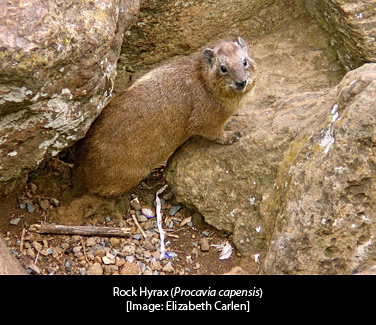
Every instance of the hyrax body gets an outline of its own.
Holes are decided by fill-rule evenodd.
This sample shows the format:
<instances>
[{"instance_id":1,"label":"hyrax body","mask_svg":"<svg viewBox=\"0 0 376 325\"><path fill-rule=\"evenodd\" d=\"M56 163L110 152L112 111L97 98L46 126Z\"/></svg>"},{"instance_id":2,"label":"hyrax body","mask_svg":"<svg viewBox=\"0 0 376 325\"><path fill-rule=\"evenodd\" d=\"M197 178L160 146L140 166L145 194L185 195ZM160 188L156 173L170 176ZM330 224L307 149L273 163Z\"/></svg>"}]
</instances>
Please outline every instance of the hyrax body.
<instances>
[{"instance_id":1,"label":"hyrax body","mask_svg":"<svg viewBox=\"0 0 376 325\"><path fill-rule=\"evenodd\" d=\"M222 41L213 48L206 49L203 53L181 58L151 71L143 76L113 99L109 103L91 126L79 149L78 166L78 173L90 191L105 196L117 196L136 185L155 167L166 160L185 141L192 136L199 135L223 144L230 144L238 140L239 133L222 130L230 117L241 108L247 96L255 86L256 76L256 64L249 55L244 40L240 37L235 41Z\"/></svg>"}]
</instances>

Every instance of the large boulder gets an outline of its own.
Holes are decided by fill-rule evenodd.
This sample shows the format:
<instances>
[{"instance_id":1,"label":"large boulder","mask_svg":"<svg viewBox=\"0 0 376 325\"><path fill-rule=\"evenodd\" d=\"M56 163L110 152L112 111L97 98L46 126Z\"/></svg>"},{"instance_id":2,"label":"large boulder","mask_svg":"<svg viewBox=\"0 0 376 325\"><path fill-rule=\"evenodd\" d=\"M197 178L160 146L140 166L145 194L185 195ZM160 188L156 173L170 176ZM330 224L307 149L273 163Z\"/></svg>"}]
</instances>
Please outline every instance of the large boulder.
<instances>
[{"instance_id":1,"label":"large boulder","mask_svg":"<svg viewBox=\"0 0 376 325\"><path fill-rule=\"evenodd\" d=\"M297 0L277 0L273 1L267 0L252 1L246 0L206 1L201 0L185 1L167 0L169 1L150 0L142 2L138 22L131 29L126 32L119 62L119 72L116 87L120 89L142 73L170 58L181 55L186 55L224 38L233 38L239 36L256 43L259 38L264 36L272 31L282 27L292 20L306 13L304 2Z\"/></svg>"},{"instance_id":2,"label":"large boulder","mask_svg":"<svg viewBox=\"0 0 376 325\"><path fill-rule=\"evenodd\" d=\"M331 38L331 44L336 50L339 58L346 68L350 70L358 67L367 62L376 62L376 26L375 22L376 18L375 1L347 0L306 0L306 5L309 12L324 26Z\"/></svg>"},{"instance_id":3,"label":"large boulder","mask_svg":"<svg viewBox=\"0 0 376 325\"><path fill-rule=\"evenodd\" d=\"M376 256L374 237L376 224L375 204L376 168L375 146L376 142L376 64L366 64L360 68L348 73L337 87L319 92L296 94L277 102L268 109L248 111L231 124L231 128L241 129L246 135L238 143L224 147L203 139L193 139L182 147L171 159L165 175L178 200L199 211L208 223L232 234L232 239L243 255L260 255L261 271L265 273L349 273L369 267Z\"/></svg>"},{"instance_id":4,"label":"large boulder","mask_svg":"<svg viewBox=\"0 0 376 325\"><path fill-rule=\"evenodd\" d=\"M31 0L29 1L1 1L0 6L0 193L7 193L14 188L17 180L34 169L42 162L57 154L84 136L91 123L101 111L111 96L113 90L117 64L124 32L132 23L139 8L138 0L68 1L57 2L51 1Z\"/></svg>"}]
</instances>

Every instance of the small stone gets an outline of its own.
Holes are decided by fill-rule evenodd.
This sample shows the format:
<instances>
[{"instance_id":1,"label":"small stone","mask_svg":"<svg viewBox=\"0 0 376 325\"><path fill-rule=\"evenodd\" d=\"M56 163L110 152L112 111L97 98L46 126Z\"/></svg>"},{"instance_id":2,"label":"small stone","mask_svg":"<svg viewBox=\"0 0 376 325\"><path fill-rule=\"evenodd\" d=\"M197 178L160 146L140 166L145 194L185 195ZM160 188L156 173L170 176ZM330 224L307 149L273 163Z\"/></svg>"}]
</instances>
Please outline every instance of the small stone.
<instances>
[{"instance_id":1,"label":"small stone","mask_svg":"<svg viewBox=\"0 0 376 325\"><path fill-rule=\"evenodd\" d=\"M135 253L135 247L131 245L126 245L128 246L124 246L122 252L120 253L124 256L126 256L131 255Z\"/></svg>"},{"instance_id":2,"label":"small stone","mask_svg":"<svg viewBox=\"0 0 376 325\"><path fill-rule=\"evenodd\" d=\"M144 222L148 221L148 218L144 215L142 214L138 211L136 215L137 216L137 220L140 222Z\"/></svg>"},{"instance_id":3,"label":"small stone","mask_svg":"<svg viewBox=\"0 0 376 325\"><path fill-rule=\"evenodd\" d=\"M93 251L92 253L91 251L87 253L87 258L90 260L94 260L95 257Z\"/></svg>"},{"instance_id":4,"label":"small stone","mask_svg":"<svg viewBox=\"0 0 376 325\"><path fill-rule=\"evenodd\" d=\"M197 259L199 255L199 252L197 248L195 247L193 248L191 253L192 253L193 256L194 254Z\"/></svg>"},{"instance_id":5,"label":"small stone","mask_svg":"<svg viewBox=\"0 0 376 325\"><path fill-rule=\"evenodd\" d=\"M155 215L155 210L150 208L142 208L141 211L143 215L147 218L153 218Z\"/></svg>"},{"instance_id":6,"label":"small stone","mask_svg":"<svg viewBox=\"0 0 376 325\"><path fill-rule=\"evenodd\" d=\"M30 203L27 203L26 206L26 208L29 213L33 213L35 211L35 207Z\"/></svg>"},{"instance_id":7,"label":"small stone","mask_svg":"<svg viewBox=\"0 0 376 325\"><path fill-rule=\"evenodd\" d=\"M59 205L59 201L57 199L53 198L51 198L51 201L50 199L52 205L56 207Z\"/></svg>"},{"instance_id":8,"label":"small stone","mask_svg":"<svg viewBox=\"0 0 376 325\"><path fill-rule=\"evenodd\" d=\"M121 258L117 258L115 264L117 266L121 266L125 264L127 262L125 260Z\"/></svg>"},{"instance_id":9,"label":"small stone","mask_svg":"<svg viewBox=\"0 0 376 325\"><path fill-rule=\"evenodd\" d=\"M156 270L158 271L162 269L162 267L159 261L155 260L151 262L150 265L150 266L152 270Z\"/></svg>"},{"instance_id":10,"label":"small stone","mask_svg":"<svg viewBox=\"0 0 376 325\"><path fill-rule=\"evenodd\" d=\"M19 205L20 210L21 209L26 209L26 204L22 203Z\"/></svg>"},{"instance_id":11,"label":"small stone","mask_svg":"<svg viewBox=\"0 0 376 325\"><path fill-rule=\"evenodd\" d=\"M94 237L89 237L86 241L86 246L91 247L96 245L96 241Z\"/></svg>"},{"instance_id":12,"label":"small stone","mask_svg":"<svg viewBox=\"0 0 376 325\"><path fill-rule=\"evenodd\" d=\"M133 199L130 203L133 208L137 211L141 210L141 208L142 208L138 199L139 198L134 198L136 199Z\"/></svg>"},{"instance_id":13,"label":"small stone","mask_svg":"<svg viewBox=\"0 0 376 325\"><path fill-rule=\"evenodd\" d=\"M135 259L136 258L132 255L128 255L130 256L126 256L126 258L125 258L128 263L133 263Z\"/></svg>"},{"instance_id":14,"label":"small stone","mask_svg":"<svg viewBox=\"0 0 376 325\"><path fill-rule=\"evenodd\" d=\"M201 238L200 242L201 250L204 251L209 251L209 245L208 241L206 237L202 237L204 238Z\"/></svg>"},{"instance_id":15,"label":"small stone","mask_svg":"<svg viewBox=\"0 0 376 325\"><path fill-rule=\"evenodd\" d=\"M99 263L95 263L91 265L90 265L87 271L87 275L101 275L103 274L103 270L101 264Z\"/></svg>"},{"instance_id":16,"label":"small stone","mask_svg":"<svg viewBox=\"0 0 376 325\"><path fill-rule=\"evenodd\" d=\"M43 247L42 245L35 241L32 243L32 244L35 249L39 252L42 251Z\"/></svg>"},{"instance_id":17,"label":"small stone","mask_svg":"<svg viewBox=\"0 0 376 325\"><path fill-rule=\"evenodd\" d=\"M181 206L172 206L169 213L170 216L174 216L176 212L178 212L181 208Z\"/></svg>"},{"instance_id":18,"label":"small stone","mask_svg":"<svg viewBox=\"0 0 376 325\"><path fill-rule=\"evenodd\" d=\"M133 263L128 263L128 262L124 264L120 273L122 275L137 275L141 274L141 268L137 265Z\"/></svg>"},{"instance_id":19,"label":"small stone","mask_svg":"<svg viewBox=\"0 0 376 325\"><path fill-rule=\"evenodd\" d=\"M119 246L121 242L119 238L113 237L109 239L111 246L116 247L118 247Z\"/></svg>"},{"instance_id":20,"label":"small stone","mask_svg":"<svg viewBox=\"0 0 376 325\"><path fill-rule=\"evenodd\" d=\"M79 271L81 275L86 275L87 274L87 270L85 268L81 268Z\"/></svg>"},{"instance_id":21,"label":"small stone","mask_svg":"<svg viewBox=\"0 0 376 325\"><path fill-rule=\"evenodd\" d=\"M77 235L74 235L71 237L74 242L77 242L81 240L81 236Z\"/></svg>"},{"instance_id":22,"label":"small stone","mask_svg":"<svg viewBox=\"0 0 376 325\"><path fill-rule=\"evenodd\" d=\"M144 256L144 258L150 258L152 256L150 251L146 250L145 250L143 254Z\"/></svg>"},{"instance_id":23,"label":"small stone","mask_svg":"<svg viewBox=\"0 0 376 325\"><path fill-rule=\"evenodd\" d=\"M150 241L144 241L143 245L142 243L143 248L144 248L148 251L154 251L156 249L154 245L152 245Z\"/></svg>"},{"instance_id":24,"label":"small stone","mask_svg":"<svg viewBox=\"0 0 376 325\"><path fill-rule=\"evenodd\" d=\"M27 255L33 259L35 258L35 253L33 249L32 248L28 248L27 251Z\"/></svg>"},{"instance_id":25,"label":"small stone","mask_svg":"<svg viewBox=\"0 0 376 325\"><path fill-rule=\"evenodd\" d=\"M73 248L73 253L77 253L81 251L82 247L83 246L78 246Z\"/></svg>"},{"instance_id":26,"label":"small stone","mask_svg":"<svg viewBox=\"0 0 376 325\"><path fill-rule=\"evenodd\" d=\"M170 262L168 262L162 269L162 271L167 272L174 272L174 268L172 266Z\"/></svg>"},{"instance_id":27,"label":"small stone","mask_svg":"<svg viewBox=\"0 0 376 325\"><path fill-rule=\"evenodd\" d=\"M99 250L95 251L94 255L97 257L100 257L101 258L105 256L106 255L106 251L104 250Z\"/></svg>"},{"instance_id":28,"label":"small stone","mask_svg":"<svg viewBox=\"0 0 376 325\"><path fill-rule=\"evenodd\" d=\"M29 189L32 194L35 194L37 190L37 185L33 184L35 183L30 183L29 185Z\"/></svg>"},{"instance_id":29,"label":"small stone","mask_svg":"<svg viewBox=\"0 0 376 325\"><path fill-rule=\"evenodd\" d=\"M142 236L141 234L134 234L132 237L133 239L140 240Z\"/></svg>"},{"instance_id":30,"label":"small stone","mask_svg":"<svg viewBox=\"0 0 376 325\"><path fill-rule=\"evenodd\" d=\"M16 218L12 218L10 221L10 224L13 225L17 226L21 221L23 219L20 217Z\"/></svg>"},{"instance_id":31,"label":"small stone","mask_svg":"<svg viewBox=\"0 0 376 325\"><path fill-rule=\"evenodd\" d=\"M41 200L39 203L40 207L45 211L47 211L49 209L50 205L49 201L47 200Z\"/></svg>"},{"instance_id":32,"label":"small stone","mask_svg":"<svg viewBox=\"0 0 376 325\"><path fill-rule=\"evenodd\" d=\"M113 264L116 262L112 260L106 256L102 257L102 259L103 263L107 265Z\"/></svg>"}]
</instances>

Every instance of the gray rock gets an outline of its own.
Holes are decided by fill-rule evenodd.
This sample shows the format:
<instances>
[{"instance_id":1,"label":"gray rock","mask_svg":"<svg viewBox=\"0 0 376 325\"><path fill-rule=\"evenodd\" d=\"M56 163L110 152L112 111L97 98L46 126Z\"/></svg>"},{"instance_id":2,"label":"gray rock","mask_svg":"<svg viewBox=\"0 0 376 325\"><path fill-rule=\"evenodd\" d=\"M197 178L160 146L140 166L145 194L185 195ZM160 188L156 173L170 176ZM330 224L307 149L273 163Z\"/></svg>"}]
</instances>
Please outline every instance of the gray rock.
<instances>
[{"instance_id":1,"label":"gray rock","mask_svg":"<svg viewBox=\"0 0 376 325\"><path fill-rule=\"evenodd\" d=\"M140 234L135 234L131 237L134 239L139 240L142 238L142 235Z\"/></svg>"},{"instance_id":2,"label":"gray rock","mask_svg":"<svg viewBox=\"0 0 376 325\"><path fill-rule=\"evenodd\" d=\"M15 226L19 225L19 223L20 223L22 219L21 217L16 217L18 218L12 218L9 223L12 225L16 225Z\"/></svg>"},{"instance_id":3,"label":"gray rock","mask_svg":"<svg viewBox=\"0 0 376 325\"><path fill-rule=\"evenodd\" d=\"M206 237L202 237L204 238L201 238L200 242L201 250L204 251L209 251L209 245L208 241Z\"/></svg>"},{"instance_id":4,"label":"gray rock","mask_svg":"<svg viewBox=\"0 0 376 325\"><path fill-rule=\"evenodd\" d=\"M171 216L174 216L181 208L181 206L172 206L169 212L170 217Z\"/></svg>"},{"instance_id":5,"label":"gray rock","mask_svg":"<svg viewBox=\"0 0 376 325\"><path fill-rule=\"evenodd\" d=\"M30 203L27 203L26 206L26 208L29 213L33 213L35 211L35 207Z\"/></svg>"}]
</instances>

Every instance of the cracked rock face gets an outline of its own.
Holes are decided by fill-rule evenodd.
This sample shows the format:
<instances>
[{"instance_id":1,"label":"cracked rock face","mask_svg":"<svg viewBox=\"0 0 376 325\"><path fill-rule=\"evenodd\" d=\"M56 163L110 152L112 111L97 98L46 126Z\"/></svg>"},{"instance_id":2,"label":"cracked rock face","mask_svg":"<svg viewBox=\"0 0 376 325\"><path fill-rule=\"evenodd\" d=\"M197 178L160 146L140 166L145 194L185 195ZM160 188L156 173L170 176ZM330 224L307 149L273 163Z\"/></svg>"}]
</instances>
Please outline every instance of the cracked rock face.
<instances>
[{"instance_id":1,"label":"cracked rock face","mask_svg":"<svg viewBox=\"0 0 376 325\"><path fill-rule=\"evenodd\" d=\"M139 8L138 0L106 0L99 2L85 2L66 1L58 3L51 1L30 0L21 2L4 2L0 4L0 187L2 194L8 193L16 185L15 181L36 168L42 162L57 154L84 136L91 123L101 111L111 96L116 75L116 66L124 32L132 23Z\"/></svg>"},{"instance_id":2,"label":"cracked rock face","mask_svg":"<svg viewBox=\"0 0 376 325\"><path fill-rule=\"evenodd\" d=\"M376 17L375 4L373 1L360 1L356 0L352 1L342 0L307 0L306 4L308 11L318 19L330 35L332 45L335 49L340 60L345 67L349 70L356 68L367 62L376 62L376 44L375 40L376 26L374 22Z\"/></svg>"},{"instance_id":3,"label":"cracked rock face","mask_svg":"<svg viewBox=\"0 0 376 325\"><path fill-rule=\"evenodd\" d=\"M247 135L238 142L230 146L222 147L204 139L193 139L176 152L170 161L165 175L179 201L198 210L209 224L231 233L234 242L242 254L259 257L262 272L270 274L280 273L293 274L348 274L369 268L376 255L375 231L376 223L374 207L376 203L376 119L376 64L366 64L359 69L349 72L337 87L314 93L306 93L289 96L277 102L268 109L257 111L248 111L233 124Z\"/></svg>"}]
</instances>

